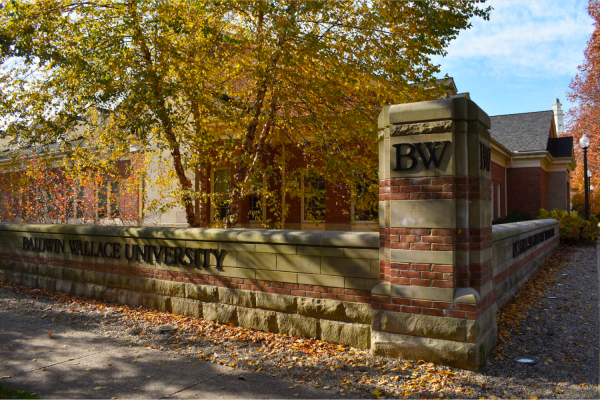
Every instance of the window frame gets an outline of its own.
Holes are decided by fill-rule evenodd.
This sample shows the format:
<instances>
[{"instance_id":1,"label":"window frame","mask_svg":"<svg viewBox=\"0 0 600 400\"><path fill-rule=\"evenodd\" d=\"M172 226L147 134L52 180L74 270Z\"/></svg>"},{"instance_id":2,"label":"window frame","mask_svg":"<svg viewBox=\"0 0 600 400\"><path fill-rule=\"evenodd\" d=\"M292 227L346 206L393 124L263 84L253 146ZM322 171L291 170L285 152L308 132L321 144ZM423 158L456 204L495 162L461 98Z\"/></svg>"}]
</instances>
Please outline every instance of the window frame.
<instances>
[{"instance_id":1,"label":"window frame","mask_svg":"<svg viewBox=\"0 0 600 400\"><path fill-rule=\"evenodd\" d=\"M215 212L216 208L215 201L215 182L216 184L215 176L215 172L225 170L229 171L229 193L231 192L232 180L232 171L230 167L222 166L224 167L215 167L211 169L210 190L210 194L212 195L210 203L210 221L213 223L217 221L222 221L221 219L217 220L215 218Z\"/></svg>"},{"instance_id":2,"label":"window frame","mask_svg":"<svg viewBox=\"0 0 600 400\"><path fill-rule=\"evenodd\" d=\"M302 192L303 194L301 198L301 219L302 229L307 229L304 225L311 224L314 230L315 227L323 226L324 230L324 225L326 221L326 213L327 209L326 205L327 197L326 191L327 187L327 183L324 177L317 175L323 179L324 191L324 200L323 198L324 205L323 209L325 210L322 215L322 219L305 219L306 214L305 210L306 204L306 197L304 193L305 191L306 177L301 177Z\"/></svg>"}]
</instances>

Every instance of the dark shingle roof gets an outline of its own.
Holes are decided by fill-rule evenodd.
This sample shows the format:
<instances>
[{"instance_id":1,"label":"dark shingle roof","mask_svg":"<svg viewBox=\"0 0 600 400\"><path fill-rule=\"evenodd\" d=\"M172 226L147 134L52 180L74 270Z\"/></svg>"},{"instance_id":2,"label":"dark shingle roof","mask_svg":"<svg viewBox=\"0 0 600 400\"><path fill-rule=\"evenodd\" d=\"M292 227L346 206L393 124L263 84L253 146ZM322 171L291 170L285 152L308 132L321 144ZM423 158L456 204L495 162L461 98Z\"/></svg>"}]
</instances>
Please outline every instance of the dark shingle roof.
<instances>
[{"instance_id":1,"label":"dark shingle roof","mask_svg":"<svg viewBox=\"0 0 600 400\"><path fill-rule=\"evenodd\" d=\"M547 149L553 157L571 157L573 150L573 137L560 137L556 138L549 138L548 140Z\"/></svg>"},{"instance_id":2,"label":"dark shingle roof","mask_svg":"<svg viewBox=\"0 0 600 400\"><path fill-rule=\"evenodd\" d=\"M546 150L553 119L553 110L545 111L494 116L491 117L491 136L501 144L512 151L523 151Z\"/></svg>"}]
</instances>

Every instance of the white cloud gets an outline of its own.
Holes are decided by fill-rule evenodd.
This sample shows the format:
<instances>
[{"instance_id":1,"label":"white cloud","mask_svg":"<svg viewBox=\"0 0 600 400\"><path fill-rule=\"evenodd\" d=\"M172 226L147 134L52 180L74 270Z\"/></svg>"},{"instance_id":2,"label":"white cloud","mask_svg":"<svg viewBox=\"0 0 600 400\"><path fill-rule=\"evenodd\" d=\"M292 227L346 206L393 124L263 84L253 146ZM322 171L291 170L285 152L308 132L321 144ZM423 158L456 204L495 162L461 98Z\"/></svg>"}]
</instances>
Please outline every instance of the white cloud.
<instances>
[{"instance_id":1,"label":"white cloud","mask_svg":"<svg viewBox=\"0 0 600 400\"><path fill-rule=\"evenodd\" d=\"M473 27L469 30L461 32L458 38L448 47L448 57L436 59L443 66L441 70L451 72L457 68L477 68L479 73L503 76L539 77L544 76L572 76L577 72L577 67L583 60L583 51L590 34L593 30L592 20L587 13L587 1L576 0L549 1L545 0L529 1L494 0L484 4L493 6L489 22L478 19L473 20Z\"/></svg>"}]
</instances>

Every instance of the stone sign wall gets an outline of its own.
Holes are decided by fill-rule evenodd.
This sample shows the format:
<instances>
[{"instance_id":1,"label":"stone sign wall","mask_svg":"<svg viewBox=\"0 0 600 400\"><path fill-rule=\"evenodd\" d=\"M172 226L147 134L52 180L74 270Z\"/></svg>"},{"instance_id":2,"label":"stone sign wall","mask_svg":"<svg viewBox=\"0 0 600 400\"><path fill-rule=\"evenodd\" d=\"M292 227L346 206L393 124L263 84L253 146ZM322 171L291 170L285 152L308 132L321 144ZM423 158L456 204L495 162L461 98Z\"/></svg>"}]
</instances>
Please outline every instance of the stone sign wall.
<instances>
[{"instance_id":1,"label":"stone sign wall","mask_svg":"<svg viewBox=\"0 0 600 400\"><path fill-rule=\"evenodd\" d=\"M379 119L380 233L355 232L178 228L143 228L108 226L0 224L0 280L137 306L141 305L160 310L272 332L310 337L371 349L372 354L430 361L475 370L481 366L497 341L496 311L521 287L558 244L558 221L546 220L491 226L491 184L490 180L489 117L470 100L461 98L384 107Z\"/></svg>"},{"instance_id":2,"label":"stone sign wall","mask_svg":"<svg viewBox=\"0 0 600 400\"><path fill-rule=\"evenodd\" d=\"M137 306L142 305L152 308L260 330L318 338L364 348L370 347L371 289L379 282L378 237L376 233L172 228L140 228L104 226L12 224L0 223L0 278L7 281Z\"/></svg>"}]
</instances>

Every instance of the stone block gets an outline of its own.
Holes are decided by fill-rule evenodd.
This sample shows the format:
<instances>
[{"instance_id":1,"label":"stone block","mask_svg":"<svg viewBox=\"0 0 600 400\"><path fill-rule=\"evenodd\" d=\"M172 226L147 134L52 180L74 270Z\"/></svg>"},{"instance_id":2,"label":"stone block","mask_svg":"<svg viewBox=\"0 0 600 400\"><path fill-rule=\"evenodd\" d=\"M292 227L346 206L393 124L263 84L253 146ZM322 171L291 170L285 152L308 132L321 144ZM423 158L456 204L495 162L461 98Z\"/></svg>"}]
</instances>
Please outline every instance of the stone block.
<instances>
[{"instance_id":1,"label":"stone block","mask_svg":"<svg viewBox=\"0 0 600 400\"><path fill-rule=\"evenodd\" d=\"M420 299L442 301L452 302L454 298L454 288L423 287L417 286L402 285L392 284L390 287L390 294L394 297L399 297Z\"/></svg>"},{"instance_id":2,"label":"stone block","mask_svg":"<svg viewBox=\"0 0 600 400\"><path fill-rule=\"evenodd\" d=\"M195 299L203 301L214 302L218 301L218 291L216 286L202 285L188 283L184 284L185 290L185 298Z\"/></svg>"},{"instance_id":3,"label":"stone block","mask_svg":"<svg viewBox=\"0 0 600 400\"><path fill-rule=\"evenodd\" d=\"M237 257L237 267L264 270L276 270L276 254L258 253L238 252Z\"/></svg>"},{"instance_id":4,"label":"stone block","mask_svg":"<svg viewBox=\"0 0 600 400\"><path fill-rule=\"evenodd\" d=\"M127 287L127 282L129 277L125 275L113 274L105 274L104 280L104 284L108 287L113 288L121 288L126 289Z\"/></svg>"},{"instance_id":5,"label":"stone block","mask_svg":"<svg viewBox=\"0 0 600 400\"><path fill-rule=\"evenodd\" d=\"M219 250L233 251L240 252L245 252L254 253L255 251L255 245L253 244L235 243L219 243Z\"/></svg>"},{"instance_id":6,"label":"stone block","mask_svg":"<svg viewBox=\"0 0 600 400\"><path fill-rule=\"evenodd\" d=\"M348 258L369 259L375 259L379 260L379 249L350 248L343 248L343 256Z\"/></svg>"},{"instance_id":7,"label":"stone block","mask_svg":"<svg viewBox=\"0 0 600 400\"><path fill-rule=\"evenodd\" d=\"M344 288L344 276L338 276L315 274L298 274L298 283L301 284L313 285L331 287L335 287Z\"/></svg>"},{"instance_id":8,"label":"stone block","mask_svg":"<svg viewBox=\"0 0 600 400\"><path fill-rule=\"evenodd\" d=\"M298 246L298 255L307 256L335 257L343 257L343 248L331 247L320 247L302 246Z\"/></svg>"},{"instance_id":9,"label":"stone block","mask_svg":"<svg viewBox=\"0 0 600 400\"><path fill-rule=\"evenodd\" d=\"M288 254L292 255L297 254L297 246L284 245L276 244L256 244L255 252L260 253L271 253L284 254Z\"/></svg>"},{"instance_id":10,"label":"stone block","mask_svg":"<svg viewBox=\"0 0 600 400\"><path fill-rule=\"evenodd\" d=\"M338 257L321 257L321 273L329 275L337 275L351 277L370 278L371 274L370 264L370 260L366 259L336 258Z\"/></svg>"},{"instance_id":11,"label":"stone block","mask_svg":"<svg viewBox=\"0 0 600 400\"><path fill-rule=\"evenodd\" d=\"M83 275L84 271L82 270L71 268L65 268L62 275L62 279L73 281L83 281Z\"/></svg>"},{"instance_id":12,"label":"stone block","mask_svg":"<svg viewBox=\"0 0 600 400\"><path fill-rule=\"evenodd\" d=\"M380 322L381 330L387 332L404 334L416 336L464 342L469 340L473 342L477 339L479 331L479 327L476 321L467 319L447 317L443 317L415 314L396 312L382 311Z\"/></svg>"},{"instance_id":13,"label":"stone block","mask_svg":"<svg viewBox=\"0 0 600 400\"><path fill-rule=\"evenodd\" d=\"M297 279L298 274L290 272L269 271L265 270L256 270L256 279L261 280L273 281L291 283L298 283L298 277Z\"/></svg>"},{"instance_id":14,"label":"stone block","mask_svg":"<svg viewBox=\"0 0 600 400\"><path fill-rule=\"evenodd\" d=\"M167 296L185 297L185 288L184 283L180 282L176 282L157 279L158 280L154 280L154 293Z\"/></svg>"},{"instance_id":15,"label":"stone block","mask_svg":"<svg viewBox=\"0 0 600 400\"><path fill-rule=\"evenodd\" d=\"M135 307L142 306L144 305L142 293L129 290L125 289L119 289L117 292L118 296L117 303L124 305L127 305Z\"/></svg>"},{"instance_id":16,"label":"stone block","mask_svg":"<svg viewBox=\"0 0 600 400\"><path fill-rule=\"evenodd\" d=\"M295 314L291 314L277 313L277 322L280 333L290 335L296 335L307 338L316 338L318 331L318 321L317 319Z\"/></svg>"},{"instance_id":17,"label":"stone block","mask_svg":"<svg viewBox=\"0 0 600 400\"><path fill-rule=\"evenodd\" d=\"M216 308L217 318L217 322L224 324L231 324L238 325L237 309L238 307L230 305L220 304L215 304Z\"/></svg>"},{"instance_id":18,"label":"stone block","mask_svg":"<svg viewBox=\"0 0 600 400\"><path fill-rule=\"evenodd\" d=\"M370 326L368 325L348 323L322 319L320 321L321 335L321 339L330 342L339 343L358 348L365 349L370 348Z\"/></svg>"},{"instance_id":19,"label":"stone block","mask_svg":"<svg viewBox=\"0 0 600 400\"><path fill-rule=\"evenodd\" d=\"M475 371L478 369L480 360L478 344L474 343L468 343L439 339L400 334L396 334L377 331L372 331L372 339L371 354L375 356L380 356L398 358L413 360L425 360L432 362Z\"/></svg>"},{"instance_id":20,"label":"stone block","mask_svg":"<svg viewBox=\"0 0 600 400\"><path fill-rule=\"evenodd\" d=\"M371 324L373 310L372 309L371 304L348 302L343 302L343 304L345 315L344 320L354 322L366 324Z\"/></svg>"},{"instance_id":21,"label":"stone block","mask_svg":"<svg viewBox=\"0 0 600 400\"><path fill-rule=\"evenodd\" d=\"M89 283L79 282L75 282L73 285L73 294L84 297L92 298L94 297L95 289L95 285Z\"/></svg>"},{"instance_id":22,"label":"stone block","mask_svg":"<svg viewBox=\"0 0 600 400\"><path fill-rule=\"evenodd\" d=\"M38 278L38 287L42 289L51 290L56 290L55 285L55 279L49 277L41 276L39 277ZM95 297L95 292L93 292L91 297Z\"/></svg>"},{"instance_id":23,"label":"stone block","mask_svg":"<svg viewBox=\"0 0 600 400\"><path fill-rule=\"evenodd\" d=\"M277 254L277 270L282 271L306 273L320 274L320 268L321 258L318 256L303 256L284 254Z\"/></svg>"},{"instance_id":24,"label":"stone block","mask_svg":"<svg viewBox=\"0 0 600 400\"><path fill-rule=\"evenodd\" d=\"M111 303L117 303L118 301L118 289L113 288L109 288L101 286L96 286L95 295L93 296L97 299L105 301Z\"/></svg>"},{"instance_id":25,"label":"stone block","mask_svg":"<svg viewBox=\"0 0 600 400\"><path fill-rule=\"evenodd\" d=\"M355 289L369 291L381 281L378 279L373 279L357 278L345 277L344 280L345 282L344 287L350 289Z\"/></svg>"},{"instance_id":26,"label":"stone block","mask_svg":"<svg viewBox=\"0 0 600 400\"><path fill-rule=\"evenodd\" d=\"M150 309L157 310L163 312L172 312L172 298L168 296L157 295L153 293L142 293L142 301L144 306Z\"/></svg>"},{"instance_id":27,"label":"stone block","mask_svg":"<svg viewBox=\"0 0 600 400\"><path fill-rule=\"evenodd\" d=\"M61 279L56 281L56 290L60 292L67 293L71 293L73 288L73 282L71 281L63 280Z\"/></svg>"},{"instance_id":28,"label":"stone block","mask_svg":"<svg viewBox=\"0 0 600 400\"><path fill-rule=\"evenodd\" d=\"M237 313L239 325L245 328L258 330L266 332L271 332L278 333L279 330L277 322L276 312L242 307L237 307Z\"/></svg>"},{"instance_id":29,"label":"stone block","mask_svg":"<svg viewBox=\"0 0 600 400\"><path fill-rule=\"evenodd\" d=\"M171 300L172 313L185 316L197 318L203 318L203 302L194 299L184 298L180 298L172 297Z\"/></svg>"},{"instance_id":30,"label":"stone block","mask_svg":"<svg viewBox=\"0 0 600 400\"><path fill-rule=\"evenodd\" d=\"M123 288L130 290L142 292L154 292L154 284L155 280L147 278L136 277L132 276L126 276L126 279L124 281L125 287Z\"/></svg>"},{"instance_id":31,"label":"stone block","mask_svg":"<svg viewBox=\"0 0 600 400\"><path fill-rule=\"evenodd\" d=\"M38 283L37 276L32 274L22 274L21 277L21 284L30 287L34 288L38 287Z\"/></svg>"},{"instance_id":32,"label":"stone block","mask_svg":"<svg viewBox=\"0 0 600 400\"><path fill-rule=\"evenodd\" d=\"M46 269L46 276L56 279L62 279L63 274L63 270L66 268L54 266L51 266Z\"/></svg>"},{"instance_id":33,"label":"stone block","mask_svg":"<svg viewBox=\"0 0 600 400\"><path fill-rule=\"evenodd\" d=\"M378 259L374 260L371 260L370 264L371 270L371 276L369 276L373 279L379 279L380 273L380 260Z\"/></svg>"},{"instance_id":34,"label":"stone block","mask_svg":"<svg viewBox=\"0 0 600 400\"><path fill-rule=\"evenodd\" d=\"M240 278L256 279L256 270L248 268L242 268L224 267L218 270L218 275L220 276Z\"/></svg>"},{"instance_id":35,"label":"stone block","mask_svg":"<svg viewBox=\"0 0 600 400\"><path fill-rule=\"evenodd\" d=\"M298 299L298 314L319 318L325 318L330 319L343 320L345 315L342 302L337 300L321 299L302 297Z\"/></svg>"},{"instance_id":36,"label":"stone block","mask_svg":"<svg viewBox=\"0 0 600 400\"><path fill-rule=\"evenodd\" d=\"M422 263L433 264L454 265L454 251L440 251L418 250L409 250L391 249L391 262L408 263Z\"/></svg>"},{"instance_id":37,"label":"stone block","mask_svg":"<svg viewBox=\"0 0 600 400\"><path fill-rule=\"evenodd\" d=\"M392 201L390 206L391 208L391 226L395 228L397 227L410 228L456 228L455 205L455 200L429 200L425 201L419 200L404 200L402 201Z\"/></svg>"},{"instance_id":38,"label":"stone block","mask_svg":"<svg viewBox=\"0 0 600 400\"><path fill-rule=\"evenodd\" d=\"M297 297L288 295L277 294L273 293L261 292L257 292L253 295L255 295L256 307L258 308L277 311L289 313L297 313Z\"/></svg>"},{"instance_id":39,"label":"stone block","mask_svg":"<svg viewBox=\"0 0 600 400\"><path fill-rule=\"evenodd\" d=\"M206 320L216 322L218 318L217 313L217 304L215 303L209 303L203 302L205 303L202 303L203 314L203 318Z\"/></svg>"},{"instance_id":40,"label":"stone block","mask_svg":"<svg viewBox=\"0 0 600 400\"><path fill-rule=\"evenodd\" d=\"M218 287L218 294L219 302L232 305L253 308L255 307L254 292L248 291L247 290L233 289L222 287Z\"/></svg>"}]
</instances>

